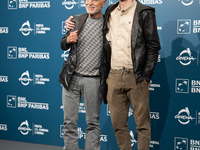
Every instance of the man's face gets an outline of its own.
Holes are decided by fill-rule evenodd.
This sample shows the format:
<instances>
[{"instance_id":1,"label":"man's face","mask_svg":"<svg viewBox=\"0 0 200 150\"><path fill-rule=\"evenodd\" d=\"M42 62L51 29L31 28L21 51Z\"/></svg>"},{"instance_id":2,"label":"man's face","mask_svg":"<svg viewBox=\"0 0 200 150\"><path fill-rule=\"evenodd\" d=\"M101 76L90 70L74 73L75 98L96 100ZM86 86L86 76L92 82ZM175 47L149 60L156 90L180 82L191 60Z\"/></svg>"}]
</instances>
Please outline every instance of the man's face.
<instances>
[{"instance_id":1,"label":"man's face","mask_svg":"<svg viewBox=\"0 0 200 150\"><path fill-rule=\"evenodd\" d=\"M94 16L94 18L97 18L101 16L101 12L102 6L103 8L106 2L106 0L86 0L86 8L87 12L90 16Z\"/></svg>"}]
</instances>

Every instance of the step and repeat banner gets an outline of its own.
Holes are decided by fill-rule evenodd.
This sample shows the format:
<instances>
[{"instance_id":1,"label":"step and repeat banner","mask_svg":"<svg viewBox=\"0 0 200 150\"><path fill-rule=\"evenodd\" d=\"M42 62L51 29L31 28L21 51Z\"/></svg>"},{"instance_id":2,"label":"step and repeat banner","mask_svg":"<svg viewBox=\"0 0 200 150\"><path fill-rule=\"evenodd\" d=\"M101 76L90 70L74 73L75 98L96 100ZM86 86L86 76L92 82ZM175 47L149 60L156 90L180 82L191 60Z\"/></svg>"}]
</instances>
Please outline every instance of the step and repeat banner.
<instances>
[{"instance_id":1,"label":"step and repeat banner","mask_svg":"<svg viewBox=\"0 0 200 150\"><path fill-rule=\"evenodd\" d=\"M0 139L19 141L60 146L64 146L63 137L63 109L61 96L62 92L62 86L58 81L63 62L67 59L70 50L62 51L60 47L60 42L66 31L64 21L71 15L75 15L85 13L85 0L49 0L45 1L39 0L1 0L0 3L0 93ZM158 31L162 47L160 51L157 65L150 86L150 115L151 119L152 133L150 145L150 150L200 150L200 47L200 0L139 0L143 3L156 8L156 12ZM110 114L108 106L102 103L100 115L101 137L101 150L119 150L116 141L110 118ZM79 136L79 147L84 150L85 132L86 127L85 118L85 110L83 101L81 101L79 109L78 134ZM130 106L129 115L129 122L130 134L133 150L137 150L137 138L135 129L136 125L134 120L132 108ZM110 4L118 2L117 0L108 0L103 12Z\"/></svg>"}]
</instances>

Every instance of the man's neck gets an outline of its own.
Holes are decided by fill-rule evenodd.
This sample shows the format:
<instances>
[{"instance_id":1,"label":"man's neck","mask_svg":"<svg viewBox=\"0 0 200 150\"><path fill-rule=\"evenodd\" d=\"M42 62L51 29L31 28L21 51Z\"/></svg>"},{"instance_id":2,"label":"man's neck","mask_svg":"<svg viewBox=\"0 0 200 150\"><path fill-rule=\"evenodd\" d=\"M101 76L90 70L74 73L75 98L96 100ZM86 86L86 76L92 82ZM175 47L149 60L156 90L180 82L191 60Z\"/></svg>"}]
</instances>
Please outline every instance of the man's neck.
<instances>
[{"instance_id":1,"label":"man's neck","mask_svg":"<svg viewBox=\"0 0 200 150\"><path fill-rule=\"evenodd\" d=\"M96 14L89 14L90 17L94 19L100 18L102 15L101 11L100 13Z\"/></svg>"},{"instance_id":2,"label":"man's neck","mask_svg":"<svg viewBox=\"0 0 200 150\"><path fill-rule=\"evenodd\" d=\"M119 0L119 6L121 10L125 10L126 9L130 6L133 1L136 1L134 0Z\"/></svg>"}]
</instances>

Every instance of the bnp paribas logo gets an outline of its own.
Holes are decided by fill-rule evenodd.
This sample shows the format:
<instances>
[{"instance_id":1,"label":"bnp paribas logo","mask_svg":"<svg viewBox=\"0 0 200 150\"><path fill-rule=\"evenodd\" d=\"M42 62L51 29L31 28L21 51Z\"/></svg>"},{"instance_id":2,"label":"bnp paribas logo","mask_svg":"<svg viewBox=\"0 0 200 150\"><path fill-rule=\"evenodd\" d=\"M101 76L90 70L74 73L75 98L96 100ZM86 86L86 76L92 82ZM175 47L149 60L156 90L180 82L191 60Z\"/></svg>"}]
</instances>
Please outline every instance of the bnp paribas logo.
<instances>
[{"instance_id":1,"label":"bnp paribas logo","mask_svg":"<svg viewBox=\"0 0 200 150\"><path fill-rule=\"evenodd\" d=\"M178 20L177 21L177 34L191 34L191 33L195 34L198 33L196 34L200 33L200 20L198 19L190 20L192 19L180 19Z\"/></svg>"},{"instance_id":2,"label":"bnp paribas logo","mask_svg":"<svg viewBox=\"0 0 200 150\"><path fill-rule=\"evenodd\" d=\"M177 34L190 34L191 32L191 20L189 19L180 19L178 20L177 21Z\"/></svg>"},{"instance_id":3,"label":"bnp paribas logo","mask_svg":"<svg viewBox=\"0 0 200 150\"><path fill-rule=\"evenodd\" d=\"M17 9L17 0L8 0L8 9Z\"/></svg>"},{"instance_id":4,"label":"bnp paribas logo","mask_svg":"<svg viewBox=\"0 0 200 150\"><path fill-rule=\"evenodd\" d=\"M32 8L30 9L34 8L32 9L37 8L42 8L40 9L50 8L50 1L45 0L45 1L43 0L38 1L40 0L35 1L31 0L30 1L28 0L8 0L8 9L19 9L17 8L21 9Z\"/></svg>"},{"instance_id":5,"label":"bnp paribas logo","mask_svg":"<svg viewBox=\"0 0 200 150\"><path fill-rule=\"evenodd\" d=\"M175 137L174 140L174 150L188 150L188 139L187 138L179 137Z\"/></svg>"},{"instance_id":6,"label":"bnp paribas logo","mask_svg":"<svg viewBox=\"0 0 200 150\"><path fill-rule=\"evenodd\" d=\"M189 79L176 79L175 90L176 93L189 93Z\"/></svg>"}]
</instances>

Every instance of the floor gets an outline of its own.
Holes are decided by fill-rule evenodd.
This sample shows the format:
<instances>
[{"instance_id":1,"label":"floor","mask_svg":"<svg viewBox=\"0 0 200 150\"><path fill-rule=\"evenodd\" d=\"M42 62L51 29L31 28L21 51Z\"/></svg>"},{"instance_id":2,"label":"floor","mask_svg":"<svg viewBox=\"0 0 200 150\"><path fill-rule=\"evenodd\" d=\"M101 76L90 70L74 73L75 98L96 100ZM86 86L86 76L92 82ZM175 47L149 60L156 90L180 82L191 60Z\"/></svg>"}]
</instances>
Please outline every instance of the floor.
<instances>
[{"instance_id":1,"label":"floor","mask_svg":"<svg viewBox=\"0 0 200 150\"><path fill-rule=\"evenodd\" d=\"M5 140L1 140L0 138L0 150L63 150L63 147L55 146L46 145L38 144L31 143L21 142L13 141Z\"/></svg>"},{"instance_id":2,"label":"floor","mask_svg":"<svg viewBox=\"0 0 200 150\"><path fill-rule=\"evenodd\" d=\"M58 146L52 146L48 145L36 144L23 142L19 142L6 140L0 140L0 150L63 150L63 148Z\"/></svg>"}]
</instances>

